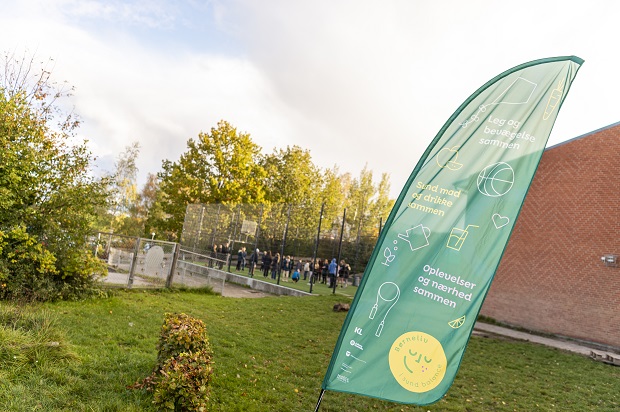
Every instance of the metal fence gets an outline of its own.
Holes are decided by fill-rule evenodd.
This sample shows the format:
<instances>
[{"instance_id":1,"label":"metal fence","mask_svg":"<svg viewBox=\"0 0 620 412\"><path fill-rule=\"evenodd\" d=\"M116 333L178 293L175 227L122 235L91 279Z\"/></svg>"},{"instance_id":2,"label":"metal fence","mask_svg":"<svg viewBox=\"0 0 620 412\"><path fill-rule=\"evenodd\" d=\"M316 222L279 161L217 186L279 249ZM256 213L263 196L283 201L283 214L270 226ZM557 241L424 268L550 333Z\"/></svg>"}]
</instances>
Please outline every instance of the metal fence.
<instances>
[{"instance_id":1,"label":"metal fence","mask_svg":"<svg viewBox=\"0 0 620 412\"><path fill-rule=\"evenodd\" d=\"M228 263L236 267L238 262L238 256L245 254L247 259L256 248L263 254L268 251L271 255L290 256L298 260L310 261L314 258L322 261L336 258L347 262L354 273L363 272L378 238L382 223L381 219L369 217L355 211L347 216L347 210L329 215L325 211L303 205L275 204L260 204L256 205L244 204L231 205L227 204L191 204L187 206L180 244L189 251L226 260L230 257Z\"/></svg>"},{"instance_id":2,"label":"metal fence","mask_svg":"<svg viewBox=\"0 0 620 412\"><path fill-rule=\"evenodd\" d=\"M228 259L227 255L202 255L189 250L185 250L176 243L101 232L89 239L94 255L103 261L107 266L109 274L100 280L110 286L131 288L136 287L142 288L185 287L195 288L204 287L211 287L215 292L222 293L225 284L226 276L223 270L227 269Z\"/></svg>"},{"instance_id":3,"label":"metal fence","mask_svg":"<svg viewBox=\"0 0 620 412\"><path fill-rule=\"evenodd\" d=\"M215 292L222 293L225 286L226 276L224 271L227 267L228 261L209 255L204 255L180 248L175 272L172 281L172 286L181 286L193 288L202 287L211 287Z\"/></svg>"},{"instance_id":4,"label":"metal fence","mask_svg":"<svg viewBox=\"0 0 620 412\"><path fill-rule=\"evenodd\" d=\"M262 270L262 257L266 254L281 256L277 270L279 275L282 269L281 263L286 255L296 262L329 261L335 258L349 264L351 278L364 271L381 229L381 220L372 223L367 216L347 215L346 208L341 214L327 213L322 206L319 211L307 207L282 204L268 205L190 204L187 208L180 244L152 239L126 236L101 232L90 239L94 254L107 263L108 276L102 280L107 284L125 287L201 287L208 286L219 292L223 290L226 277L224 272L250 266L249 258L256 249L260 250L256 271Z\"/></svg>"},{"instance_id":5,"label":"metal fence","mask_svg":"<svg viewBox=\"0 0 620 412\"><path fill-rule=\"evenodd\" d=\"M129 287L135 286L146 287L164 287L170 285L175 256L178 247L176 243L136 237L132 237L109 233L99 233L90 239L94 255L106 262L108 269L108 276L102 280L108 284Z\"/></svg>"}]
</instances>

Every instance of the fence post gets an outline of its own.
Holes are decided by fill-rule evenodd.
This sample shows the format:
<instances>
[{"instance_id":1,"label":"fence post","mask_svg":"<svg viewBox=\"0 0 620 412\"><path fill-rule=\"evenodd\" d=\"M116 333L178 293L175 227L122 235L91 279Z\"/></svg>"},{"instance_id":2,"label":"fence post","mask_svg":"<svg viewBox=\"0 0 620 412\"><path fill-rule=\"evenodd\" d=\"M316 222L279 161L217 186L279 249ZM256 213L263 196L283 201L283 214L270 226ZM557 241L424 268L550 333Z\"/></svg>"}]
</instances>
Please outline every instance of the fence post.
<instances>
[{"instance_id":1,"label":"fence post","mask_svg":"<svg viewBox=\"0 0 620 412\"><path fill-rule=\"evenodd\" d=\"M220 210L221 204L218 204L218 206L216 218L216 222L214 227L213 228L212 242L212 246L216 244L216 239L215 241L217 231L217 227L219 224L219 220Z\"/></svg>"},{"instance_id":2,"label":"fence post","mask_svg":"<svg viewBox=\"0 0 620 412\"><path fill-rule=\"evenodd\" d=\"M343 219L342 223L338 249L337 259L336 264L337 262L336 273L333 279L333 294L335 294L338 276L340 260L341 256L341 248L342 242L345 223L346 217L346 209L345 207L343 214Z\"/></svg>"},{"instance_id":3,"label":"fence post","mask_svg":"<svg viewBox=\"0 0 620 412\"><path fill-rule=\"evenodd\" d=\"M312 261L312 273L310 281L310 286L309 293L312 293L313 286L315 277L319 274L315 273L316 256L318 248L319 243L321 226L323 215L324 210L325 202L323 202L321 208L318 226L317 235Z\"/></svg>"},{"instance_id":4,"label":"fence post","mask_svg":"<svg viewBox=\"0 0 620 412\"><path fill-rule=\"evenodd\" d=\"M166 280L166 288L171 288L172 282L174 276L174 272L176 269L177 264L179 255L180 245L179 243L175 243L174 249L173 258L171 265L170 271Z\"/></svg>"},{"instance_id":5,"label":"fence post","mask_svg":"<svg viewBox=\"0 0 620 412\"><path fill-rule=\"evenodd\" d=\"M281 255L279 263L278 261L277 274L278 272L277 279L277 283L279 286L280 282L280 277L281 273L282 263L284 260L284 252L286 244L289 223L290 217L291 206L289 203L287 214L287 219L284 232L281 249Z\"/></svg>"},{"instance_id":6,"label":"fence post","mask_svg":"<svg viewBox=\"0 0 620 412\"><path fill-rule=\"evenodd\" d=\"M128 279L128 288L132 288L133 283L134 279L134 275L136 263L139 251L140 243L140 237L136 237L136 244L134 248L134 251L131 264L130 267L130 271Z\"/></svg>"},{"instance_id":7,"label":"fence post","mask_svg":"<svg viewBox=\"0 0 620 412\"><path fill-rule=\"evenodd\" d=\"M201 213L197 237L195 238L194 245L194 250L198 249L198 244L200 244L202 232L203 218L204 220L205 205L201 203Z\"/></svg>"},{"instance_id":8,"label":"fence post","mask_svg":"<svg viewBox=\"0 0 620 412\"><path fill-rule=\"evenodd\" d=\"M237 235L237 227L240 219L241 209L241 204L239 204L237 208L237 217L236 221L234 225L234 231L232 239L232 244L229 248L228 265L228 270L226 271L230 272L232 258L234 251L235 240Z\"/></svg>"},{"instance_id":9,"label":"fence post","mask_svg":"<svg viewBox=\"0 0 620 412\"><path fill-rule=\"evenodd\" d=\"M259 217L258 218L258 223L255 234L254 253L258 247L259 238L260 234L260 226L262 222L262 218L264 210L264 204L261 204L260 213ZM257 267L258 265L258 261L257 262ZM257 258L258 259L258 255Z\"/></svg>"}]
</instances>

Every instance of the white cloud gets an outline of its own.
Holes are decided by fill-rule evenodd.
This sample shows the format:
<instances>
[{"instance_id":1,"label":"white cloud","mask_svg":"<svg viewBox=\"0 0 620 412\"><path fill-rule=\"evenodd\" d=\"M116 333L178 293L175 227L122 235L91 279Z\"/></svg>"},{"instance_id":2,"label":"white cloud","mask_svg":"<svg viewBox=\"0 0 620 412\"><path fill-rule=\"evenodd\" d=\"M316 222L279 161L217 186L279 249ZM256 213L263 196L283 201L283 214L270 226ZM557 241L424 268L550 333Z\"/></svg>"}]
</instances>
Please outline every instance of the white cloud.
<instances>
[{"instance_id":1,"label":"white cloud","mask_svg":"<svg viewBox=\"0 0 620 412\"><path fill-rule=\"evenodd\" d=\"M251 137L266 150L296 144L310 149L315 161L323 167L339 164L342 170L357 174L366 163L375 173L390 172L394 195L398 192L427 145L459 104L490 78L517 64L543 57L576 54L586 60L559 117L550 143L556 143L617 121L614 98L620 86L614 79L617 60L613 52L619 29L614 20L619 7L614 1L575 6L564 2L523 0L517 4L482 0L465 2L357 1L210 1L206 2L29 0L1 4L0 26L7 35L0 37L0 50L29 49L42 59L55 58L54 78L77 86L73 103L85 122L80 133L91 140L94 151L110 165L121 150L136 139L143 144L139 164L141 175L159 171L162 159L176 160L186 148L186 141L209 129L223 118Z\"/></svg>"}]
</instances>

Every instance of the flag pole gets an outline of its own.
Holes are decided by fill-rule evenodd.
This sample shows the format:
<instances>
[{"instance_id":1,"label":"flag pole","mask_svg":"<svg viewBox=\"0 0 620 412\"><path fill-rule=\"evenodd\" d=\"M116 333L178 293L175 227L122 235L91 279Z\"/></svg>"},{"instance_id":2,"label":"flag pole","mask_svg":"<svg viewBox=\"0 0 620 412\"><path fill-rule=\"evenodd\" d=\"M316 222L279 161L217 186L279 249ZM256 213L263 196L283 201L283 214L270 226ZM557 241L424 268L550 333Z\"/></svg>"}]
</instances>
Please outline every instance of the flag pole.
<instances>
[{"instance_id":1,"label":"flag pole","mask_svg":"<svg viewBox=\"0 0 620 412\"><path fill-rule=\"evenodd\" d=\"M322 399L325 392L325 389L321 389L321 391L315 408L314 412L318 412L319 410Z\"/></svg>"}]
</instances>

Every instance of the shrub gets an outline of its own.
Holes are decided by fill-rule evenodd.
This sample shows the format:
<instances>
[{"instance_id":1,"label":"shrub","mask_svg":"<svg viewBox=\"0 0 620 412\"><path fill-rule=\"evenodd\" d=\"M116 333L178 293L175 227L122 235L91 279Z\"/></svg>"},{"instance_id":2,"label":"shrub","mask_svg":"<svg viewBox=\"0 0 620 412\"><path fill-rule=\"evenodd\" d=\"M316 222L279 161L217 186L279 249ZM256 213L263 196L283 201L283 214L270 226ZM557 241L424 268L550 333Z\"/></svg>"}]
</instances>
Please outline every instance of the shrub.
<instances>
[{"instance_id":1,"label":"shrub","mask_svg":"<svg viewBox=\"0 0 620 412\"><path fill-rule=\"evenodd\" d=\"M184 352L165 361L160 371L160 375L155 380L154 398L153 402L159 409L181 411L207 411L207 406L209 389L208 388L213 370L211 353L206 350L201 350L197 352Z\"/></svg>"},{"instance_id":2,"label":"shrub","mask_svg":"<svg viewBox=\"0 0 620 412\"><path fill-rule=\"evenodd\" d=\"M61 299L74 299L92 294L97 290L93 274L101 273L105 270L99 262L85 250L75 250L67 251L65 256L52 253L45 244L39 241L23 227L19 226L7 231L0 231L0 299L14 299L26 301L45 301Z\"/></svg>"},{"instance_id":3,"label":"shrub","mask_svg":"<svg viewBox=\"0 0 620 412\"><path fill-rule=\"evenodd\" d=\"M19 297L27 299L36 300L35 294L40 290L49 288L52 278L57 272L55 265L56 258L48 251L33 236L29 235L22 226L5 232L0 232L0 299Z\"/></svg>"},{"instance_id":4,"label":"shrub","mask_svg":"<svg viewBox=\"0 0 620 412\"><path fill-rule=\"evenodd\" d=\"M72 299L84 296L83 289L90 295L94 286L93 275L105 273L105 268L97 263L95 257L88 253L85 242L100 209L108 206L108 178L96 178L91 170L94 159L85 141L80 143L75 134L80 123L73 112L65 113L63 99L69 96L70 91L52 81L50 71L43 66L38 70L34 65L34 57L21 59L7 52L0 64L0 145L2 152L0 171L0 285L4 285L0 294L2 299L39 300Z\"/></svg>"},{"instance_id":5,"label":"shrub","mask_svg":"<svg viewBox=\"0 0 620 412\"><path fill-rule=\"evenodd\" d=\"M154 398L153 402L159 409L181 411L206 411L210 382L213 371L213 360L204 322L183 313L179 314L166 313L158 344L157 364L152 374L142 381L130 387L136 389L143 388L150 391L154 391Z\"/></svg>"},{"instance_id":6,"label":"shrub","mask_svg":"<svg viewBox=\"0 0 620 412\"><path fill-rule=\"evenodd\" d=\"M210 351L209 343L204 322L200 320L183 313L177 314L166 313L162 327L157 349L158 348L157 367L161 368L165 362L169 359L177 356L184 352L190 352L197 353L203 351Z\"/></svg>"}]
</instances>

